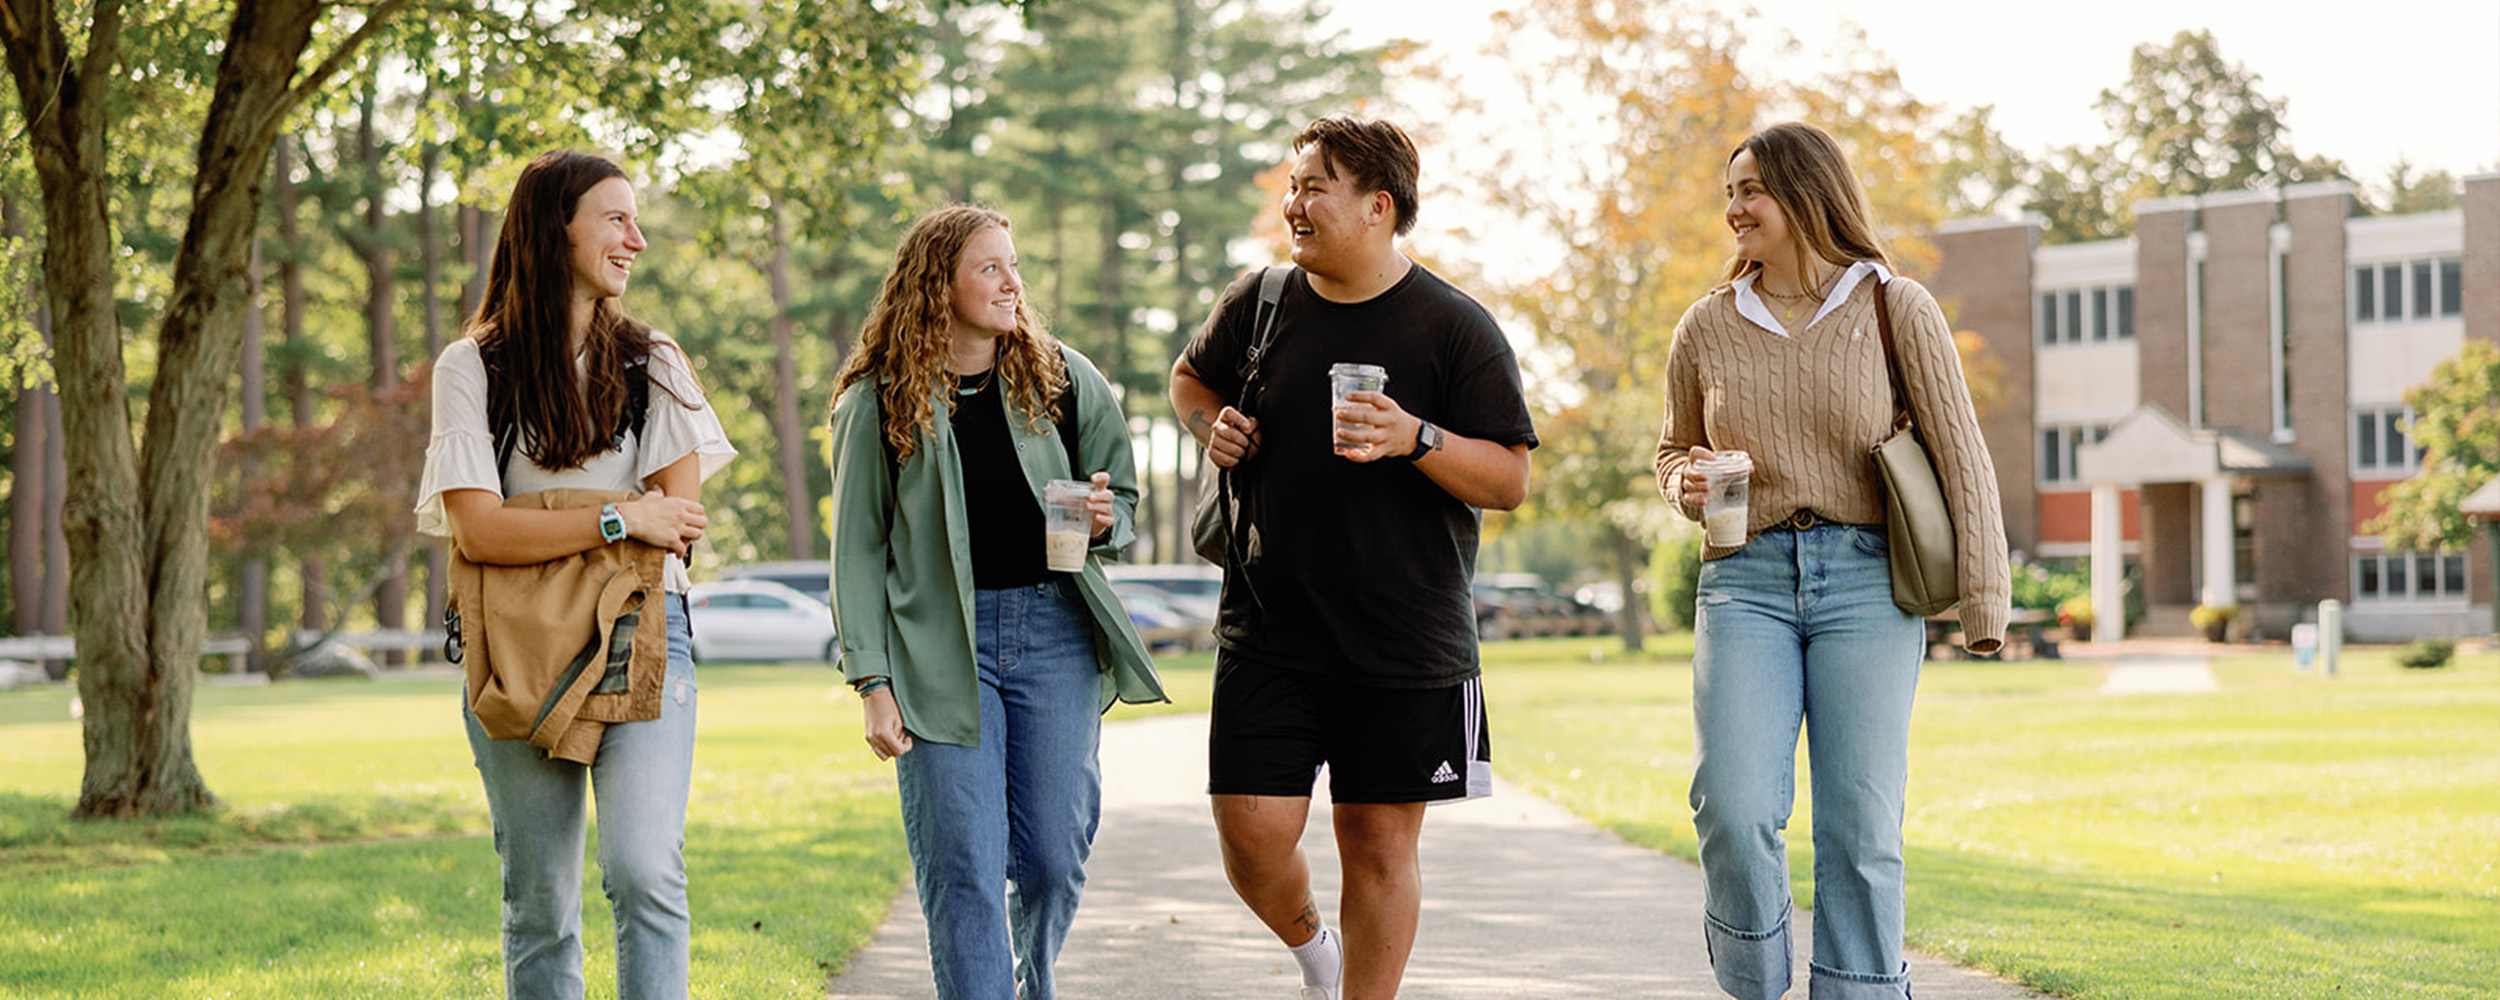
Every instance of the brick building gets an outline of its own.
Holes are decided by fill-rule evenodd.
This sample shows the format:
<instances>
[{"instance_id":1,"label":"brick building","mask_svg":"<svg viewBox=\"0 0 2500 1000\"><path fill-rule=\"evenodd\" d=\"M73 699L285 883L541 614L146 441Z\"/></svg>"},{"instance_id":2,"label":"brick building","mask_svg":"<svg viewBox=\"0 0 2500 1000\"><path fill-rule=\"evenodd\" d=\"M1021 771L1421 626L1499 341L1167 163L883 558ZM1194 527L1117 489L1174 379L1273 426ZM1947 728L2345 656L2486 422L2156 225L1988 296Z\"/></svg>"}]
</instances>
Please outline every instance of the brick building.
<instances>
[{"instance_id":1,"label":"brick building","mask_svg":"<svg viewBox=\"0 0 2500 1000\"><path fill-rule=\"evenodd\" d=\"M2467 177L2462 211L2358 217L2350 184L2328 183L2139 202L2134 239L2040 246L2038 220L1956 219L1933 234L1941 262L1928 282L1962 329L1981 335L2004 372L1999 404L1982 419L2001 479L2010 546L2040 559L2096 558L2095 607L2113 607L2122 562L2143 591L2150 632L2182 633L2190 606L2237 604L2264 636L2280 637L2328 597L2345 602L2348 637L2365 641L2488 634L2495 576L2492 552L2392 552L2361 527L2381 510L2379 491L2418 472L2420 453L2406 438L2404 393L2471 338L2500 343L2500 173Z\"/></svg>"}]
</instances>

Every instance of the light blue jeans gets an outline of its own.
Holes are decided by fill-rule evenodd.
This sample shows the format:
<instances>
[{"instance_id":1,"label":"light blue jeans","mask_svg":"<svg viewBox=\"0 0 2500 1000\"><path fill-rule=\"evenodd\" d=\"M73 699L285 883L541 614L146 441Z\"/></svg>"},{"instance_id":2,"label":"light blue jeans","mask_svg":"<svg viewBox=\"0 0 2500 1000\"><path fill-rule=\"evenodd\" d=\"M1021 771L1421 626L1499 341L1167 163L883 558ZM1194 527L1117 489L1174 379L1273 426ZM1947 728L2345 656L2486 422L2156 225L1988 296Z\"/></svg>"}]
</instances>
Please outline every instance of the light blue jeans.
<instances>
[{"instance_id":1,"label":"light blue jeans","mask_svg":"<svg viewBox=\"0 0 2500 1000\"><path fill-rule=\"evenodd\" d=\"M1720 987L1740 1000L1776 1000L1791 985L1790 896L1784 832L1794 804L1795 756L1801 723L1807 732L1812 791L1815 899L1809 995L1817 1000L1897 1000L1910 994L1903 953L1904 875L1901 840L1911 705L1923 657L1921 621L1892 605L1883 528L1826 524L1804 531L1766 531L1729 556L1706 562L1699 572L1694 683L1696 770L1691 793L1706 889L1705 934Z\"/></svg>"},{"instance_id":2,"label":"light blue jeans","mask_svg":"<svg viewBox=\"0 0 2500 1000\"><path fill-rule=\"evenodd\" d=\"M975 591L976 653L980 695L981 740L978 748L920 740L896 761L906 839L927 924L934 982L940 1000L1055 1000L1052 970L1078 906L1100 809L1099 746L1101 681L1093 644L1093 626L1080 594L1070 582L1051 582L1032 587Z\"/></svg>"},{"instance_id":3,"label":"light blue jeans","mask_svg":"<svg viewBox=\"0 0 2500 1000\"><path fill-rule=\"evenodd\" d=\"M586 782L597 799L601 879L616 925L618 997L622 1000L678 1000L688 995L690 920L682 846L696 723L696 687L684 597L666 597L669 650L660 719L608 726L592 766L550 759L525 741L489 739L463 698L467 732L491 807L496 848L502 862L502 933L507 996L519 1000L576 1000L582 996L581 888L588 815L584 808Z\"/></svg>"}]
</instances>

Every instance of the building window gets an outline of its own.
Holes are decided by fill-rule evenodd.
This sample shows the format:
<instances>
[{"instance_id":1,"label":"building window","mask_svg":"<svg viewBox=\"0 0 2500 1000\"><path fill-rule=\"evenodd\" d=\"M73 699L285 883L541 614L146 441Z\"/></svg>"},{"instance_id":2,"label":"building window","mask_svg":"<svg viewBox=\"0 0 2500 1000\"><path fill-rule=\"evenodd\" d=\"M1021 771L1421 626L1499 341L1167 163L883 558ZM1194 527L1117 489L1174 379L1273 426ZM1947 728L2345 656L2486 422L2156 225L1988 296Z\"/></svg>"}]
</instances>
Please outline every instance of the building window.
<instances>
[{"instance_id":1,"label":"building window","mask_svg":"<svg viewBox=\"0 0 2500 1000\"><path fill-rule=\"evenodd\" d=\"M2353 324L2446 318L2461 315L2463 298L2462 260L2457 256L2354 266L2353 272Z\"/></svg>"},{"instance_id":2,"label":"building window","mask_svg":"<svg viewBox=\"0 0 2500 1000\"><path fill-rule=\"evenodd\" d=\"M2053 425L2041 429L2040 481L2045 485L2062 485L2082 482L2077 467L2078 448L2087 443L2097 443L2106 438L2110 425Z\"/></svg>"},{"instance_id":3,"label":"building window","mask_svg":"<svg viewBox=\"0 0 2500 1000\"><path fill-rule=\"evenodd\" d=\"M2465 556L2460 553L2393 552L2366 552L2355 555L2353 580L2357 599L2437 601L2463 601L2468 599Z\"/></svg>"},{"instance_id":4,"label":"building window","mask_svg":"<svg viewBox=\"0 0 2500 1000\"><path fill-rule=\"evenodd\" d=\"M2413 416L2407 406L2361 409L2354 411L2353 466L2355 472L2408 475L2420 468L2424 449L2412 443L2405 430Z\"/></svg>"},{"instance_id":5,"label":"building window","mask_svg":"<svg viewBox=\"0 0 2500 1000\"><path fill-rule=\"evenodd\" d=\"M2046 291L2038 295L2040 342L2043 346L2082 343L2086 341L2132 340L2135 334L2134 291L2132 284Z\"/></svg>"}]
</instances>

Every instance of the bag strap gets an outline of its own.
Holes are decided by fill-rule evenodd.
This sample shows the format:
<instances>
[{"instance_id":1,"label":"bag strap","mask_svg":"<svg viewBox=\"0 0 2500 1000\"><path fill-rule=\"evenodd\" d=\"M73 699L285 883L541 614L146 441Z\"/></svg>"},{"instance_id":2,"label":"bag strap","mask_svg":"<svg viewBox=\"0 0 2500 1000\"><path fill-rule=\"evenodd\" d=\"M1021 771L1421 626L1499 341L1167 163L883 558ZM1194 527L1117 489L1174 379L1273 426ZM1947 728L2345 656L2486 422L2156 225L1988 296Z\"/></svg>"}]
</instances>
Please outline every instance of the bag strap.
<instances>
[{"instance_id":1,"label":"bag strap","mask_svg":"<svg viewBox=\"0 0 2500 1000\"><path fill-rule=\"evenodd\" d=\"M623 436L630 431L639 439L645 426L649 401L648 356L627 361L627 400L616 431L617 443L621 446ZM508 420L494 429L496 465L500 487L504 493L509 494L506 467L517 449L518 428L515 422ZM490 385L490 400L492 375L490 371L488 378Z\"/></svg>"},{"instance_id":2,"label":"bag strap","mask_svg":"<svg viewBox=\"0 0 2500 1000\"><path fill-rule=\"evenodd\" d=\"M1081 465L1077 435L1077 420L1078 390L1073 367L1068 361L1068 350L1064 342L1060 348L1064 367L1068 373L1067 383L1057 402L1058 416L1054 423L1055 432L1060 436L1072 479L1089 478Z\"/></svg>"},{"instance_id":3,"label":"bag strap","mask_svg":"<svg viewBox=\"0 0 2500 1000\"><path fill-rule=\"evenodd\" d=\"M1252 389L1262 371L1262 362L1274 340L1276 323L1281 310L1281 299L1287 280L1297 268L1293 266L1270 266L1262 270L1255 318L1256 334L1252 345L1244 356L1241 372L1241 388L1236 407L1245 409L1253 396Z\"/></svg>"},{"instance_id":4,"label":"bag strap","mask_svg":"<svg viewBox=\"0 0 2500 1000\"><path fill-rule=\"evenodd\" d=\"M1915 421L1898 358L1893 327L1885 292L1889 279L1880 277L1876 280L1874 296L1881 342L1885 357L1887 371L1897 408L1894 430L1913 425Z\"/></svg>"}]
</instances>

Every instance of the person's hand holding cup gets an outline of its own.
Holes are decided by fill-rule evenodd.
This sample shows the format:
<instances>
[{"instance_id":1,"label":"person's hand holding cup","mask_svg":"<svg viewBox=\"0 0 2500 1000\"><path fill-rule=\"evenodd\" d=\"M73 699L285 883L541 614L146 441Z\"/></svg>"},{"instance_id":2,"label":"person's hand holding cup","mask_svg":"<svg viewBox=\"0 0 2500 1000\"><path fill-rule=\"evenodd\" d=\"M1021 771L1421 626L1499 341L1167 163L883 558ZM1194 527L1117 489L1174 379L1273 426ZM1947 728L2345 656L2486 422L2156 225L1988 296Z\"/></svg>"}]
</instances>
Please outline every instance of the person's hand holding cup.
<instances>
[{"instance_id":1,"label":"person's hand holding cup","mask_svg":"<svg viewBox=\"0 0 2500 1000\"><path fill-rule=\"evenodd\" d=\"M1095 518L1089 504L1096 485L1090 481L1049 480L1044 487L1045 551L1047 569L1052 572L1072 573L1083 570Z\"/></svg>"},{"instance_id":2,"label":"person's hand holding cup","mask_svg":"<svg viewBox=\"0 0 2500 1000\"><path fill-rule=\"evenodd\" d=\"M1351 457L1366 454L1374 445L1351 443L1346 436L1348 431L1363 426L1336 419L1337 415L1357 404L1348 397L1355 392L1385 392L1387 377L1384 367L1349 362L1332 365L1329 372L1331 386L1332 446L1335 454Z\"/></svg>"},{"instance_id":3,"label":"person's hand holding cup","mask_svg":"<svg viewBox=\"0 0 2500 1000\"><path fill-rule=\"evenodd\" d=\"M1701 470L1703 494L1702 505L1707 545L1713 548L1736 548L1746 543L1749 525L1749 483L1752 464L1749 455L1742 451L1718 451L1709 459L1696 461L1692 464Z\"/></svg>"}]
</instances>

